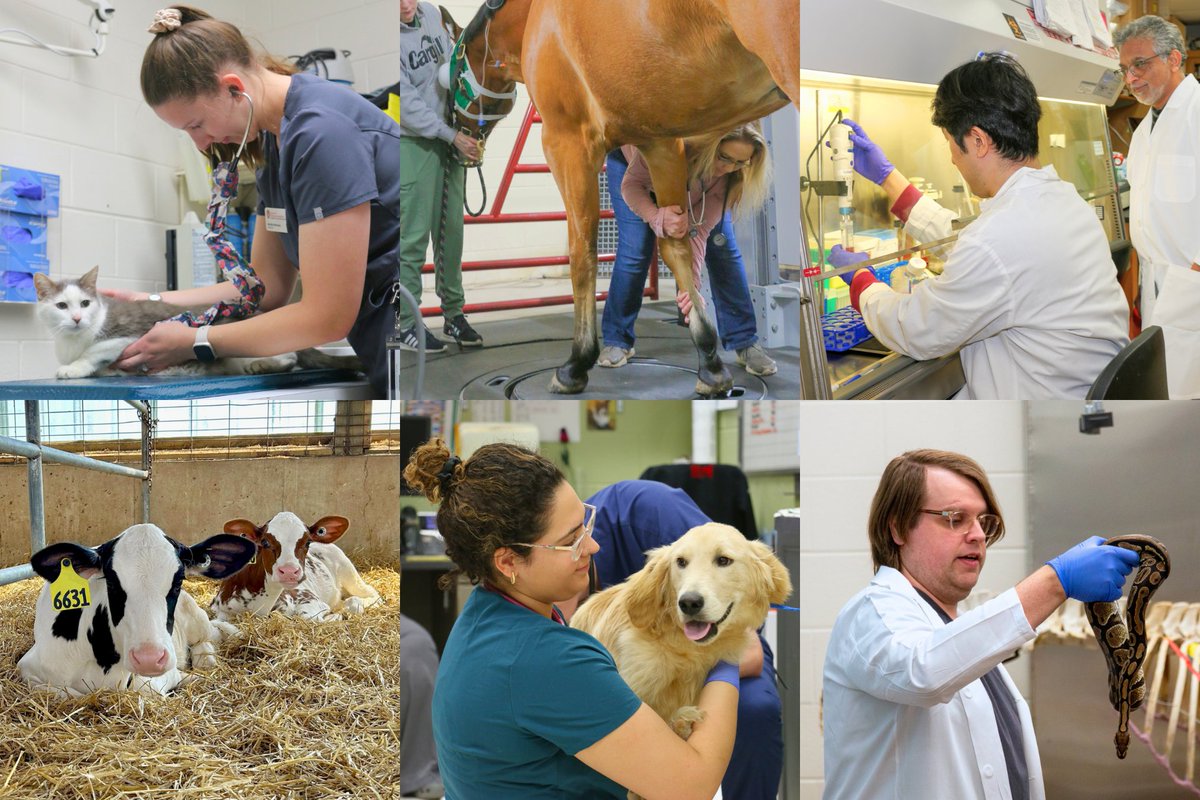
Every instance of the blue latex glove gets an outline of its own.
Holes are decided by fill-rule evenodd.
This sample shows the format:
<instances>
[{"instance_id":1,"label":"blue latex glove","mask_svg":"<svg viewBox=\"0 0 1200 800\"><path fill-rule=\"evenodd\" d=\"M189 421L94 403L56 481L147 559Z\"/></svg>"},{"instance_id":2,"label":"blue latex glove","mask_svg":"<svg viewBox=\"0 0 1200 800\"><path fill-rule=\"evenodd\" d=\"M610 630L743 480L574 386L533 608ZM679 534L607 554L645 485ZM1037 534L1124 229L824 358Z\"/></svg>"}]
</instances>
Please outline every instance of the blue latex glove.
<instances>
[{"instance_id":1,"label":"blue latex glove","mask_svg":"<svg viewBox=\"0 0 1200 800\"><path fill-rule=\"evenodd\" d=\"M710 683L716 681L723 681L728 683L736 688L740 688L740 684L739 665L722 661L718 661L716 665L711 669L706 678L705 683Z\"/></svg>"},{"instance_id":2,"label":"blue latex glove","mask_svg":"<svg viewBox=\"0 0 1200 800\"><path fill-rule=\"evenodd\" d=\"M1092 536L1057 557L1046 563L1054 569L1068 597L1084 602L1113 601L1121 596L1125 577L1137 566L1139 559L1137 553L1117 546L1105 545L1102 537Z\"/></svg>"},{"instance_id":3,"label":"blue latex glove","mask_svg":"<svg viewBox=\"0 0 1200 800\"><path fill-rule=\"evenodd\" d=\"M838 244L833 246L828 257L828 262L832 267L839 268L849 266L853 264L867 260L869 256L867 253L854 252L845 250L842 245Z\"/></svg>"},{"instance_id":4,"label":"blue latex glove","mask_svg":"<svg viewBox=\"0 0 1200 800\"><path fill-rule=\"evenodd\" d=\"M843 117L842 121L854 131L848 136L853 146L853 169L864 177L878 185L895 169L882 150L870 139L862 128L855 121Z\"/></svg>"}]
</instances>

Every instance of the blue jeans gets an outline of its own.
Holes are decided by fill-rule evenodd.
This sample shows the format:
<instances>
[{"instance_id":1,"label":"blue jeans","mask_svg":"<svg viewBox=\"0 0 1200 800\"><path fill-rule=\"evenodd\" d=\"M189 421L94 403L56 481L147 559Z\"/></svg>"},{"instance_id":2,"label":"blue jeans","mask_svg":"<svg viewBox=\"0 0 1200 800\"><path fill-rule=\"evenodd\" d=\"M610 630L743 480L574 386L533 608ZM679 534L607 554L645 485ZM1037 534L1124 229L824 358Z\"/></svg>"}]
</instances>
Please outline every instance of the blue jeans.
<instances>
[{"instance_id":1,"label":"blue jeans","mask_svg":"<svg viewBox=\"0 0 1200 800\"><path fill-rule=\"evenodd\" d=\"M628 167L612 151L606 158L609 193L617 224L618 242L609 291L602 318L603 345L632 349L635 342L634 324L639 313L654 247L655 237L649 225L628 208L619 189ZM727 213L719 225L714 228L707 243L706 262L722 347L726 350L737 350L751 346L757 341L755 317L742 258L737 246L731 221ZM717 245L712 238L722 232L726 238L725 246Z\"/></svg>"}]
</instances>

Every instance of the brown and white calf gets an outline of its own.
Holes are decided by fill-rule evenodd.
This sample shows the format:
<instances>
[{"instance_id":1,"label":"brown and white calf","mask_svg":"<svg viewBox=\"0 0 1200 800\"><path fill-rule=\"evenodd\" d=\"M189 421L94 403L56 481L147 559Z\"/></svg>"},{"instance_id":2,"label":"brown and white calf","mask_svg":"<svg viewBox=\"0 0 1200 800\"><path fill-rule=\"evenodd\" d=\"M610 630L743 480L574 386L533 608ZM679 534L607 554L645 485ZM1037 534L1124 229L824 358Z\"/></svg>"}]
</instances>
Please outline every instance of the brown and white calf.
<instances>
[{"instance_id":1,"label":"brown and white calf","mask_svg":"<svg viewBox=\"0 0 1200 800\"><path fill-rule=\"evenodd\" d=\"M347 556L334 542L343 535L349 526L348 520L340 516L327 516L308 527L294 513L285 511L279 513L262 527L244 519L231 520L223 527L226 533L238 534L257 543L257 558L238 573L224 580L210 607L218 619L225 620L237 614L269 615L272 611L323 621L334 620L361 613L366 607L379 602L378 591L365 583Z\"/></svg>"}]
</instances>

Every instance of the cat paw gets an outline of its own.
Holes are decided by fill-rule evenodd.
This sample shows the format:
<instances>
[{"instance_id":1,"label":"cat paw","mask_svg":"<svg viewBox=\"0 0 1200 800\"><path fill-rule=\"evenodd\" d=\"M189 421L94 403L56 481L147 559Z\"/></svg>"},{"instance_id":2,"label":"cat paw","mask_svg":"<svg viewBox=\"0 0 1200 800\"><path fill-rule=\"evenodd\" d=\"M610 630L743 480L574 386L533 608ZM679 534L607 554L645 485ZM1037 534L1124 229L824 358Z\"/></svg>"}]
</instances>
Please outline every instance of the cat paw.
<instances>
[{"instance_id":1,"label":"cat paw","mask_svg":"<svg viewBox=\"0 0 1200 800\"><path fill-rule=\"evenodd\" d=\"M295 353L288 353L283 355L254 359L245 364L245 372L252 375L280 373L290 371L296 366L297 360Z\"/></svg>"},{"instance_id":2,"label":"cat paw","mask_svg":"<svg viewBox=\"0 0 1200 800\"><path fill-rule=\"evenodd\" d=\"M95 372L95 369L91 363L71 362L73 363L61 366L56 372L57 379L67 379L80 378L92 376Z\"/></svg>"},{"instance_id":3,"label":"cat paw","mask_svg":"<svg viewBox=\"0 0 1200 800\"><path fill-rule=\"evenodd\" d=\"M677 710L670 721L671 727L681 738L685 740L689 738L692 732L694 724L703 720L705 716L705 712L699 708L694 706L684 706Z\"/></svg>"}]
</instances>

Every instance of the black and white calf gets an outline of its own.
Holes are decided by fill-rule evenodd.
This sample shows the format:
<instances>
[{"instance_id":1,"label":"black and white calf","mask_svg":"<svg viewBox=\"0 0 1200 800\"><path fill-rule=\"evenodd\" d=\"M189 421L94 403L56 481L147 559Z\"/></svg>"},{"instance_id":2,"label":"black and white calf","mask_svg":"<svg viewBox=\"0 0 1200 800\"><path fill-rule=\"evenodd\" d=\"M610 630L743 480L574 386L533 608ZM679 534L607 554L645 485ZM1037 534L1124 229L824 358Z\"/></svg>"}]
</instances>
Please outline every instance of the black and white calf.
<instances>
[{"instance_id":1,"label":"black and white calf","mask_svg":"<svg viewBox=\"0 0 1200 800\"><path fill-rule=\"evenodd\" d=\"M236 535L220 534L190 547L170 539L154 524L137 524L95 549L72 543L55 543L33 555L30 564L47 582L37 599L33 647L18 661L22 677L32 687L74 696L102 688L130 688L149 694L164 694L190 679L183 668L210 668L216 664L214 643L238 630L225 622L213 622L182 587L185 572L221 580L242 568L254 555L255 545ZM50 585L58 578L63 560L69 558L73 569L88 582L91 599L89 606L55 611Z\"/></svg>"}]
</instances>

